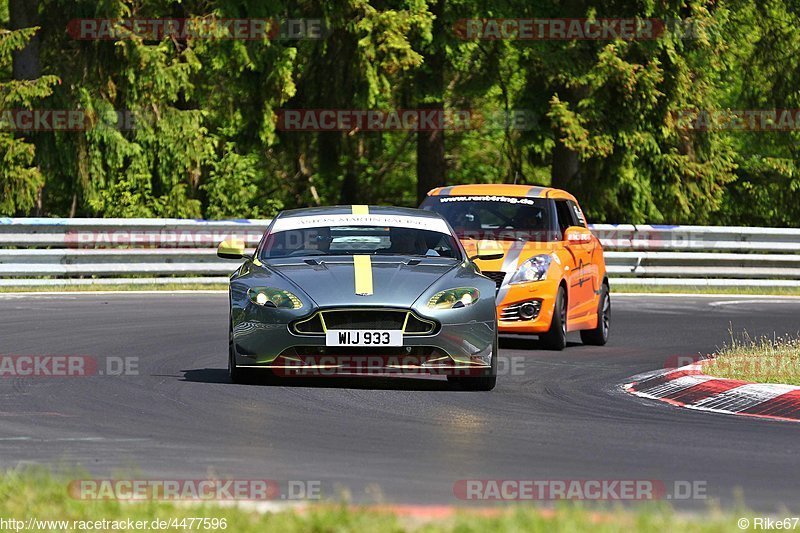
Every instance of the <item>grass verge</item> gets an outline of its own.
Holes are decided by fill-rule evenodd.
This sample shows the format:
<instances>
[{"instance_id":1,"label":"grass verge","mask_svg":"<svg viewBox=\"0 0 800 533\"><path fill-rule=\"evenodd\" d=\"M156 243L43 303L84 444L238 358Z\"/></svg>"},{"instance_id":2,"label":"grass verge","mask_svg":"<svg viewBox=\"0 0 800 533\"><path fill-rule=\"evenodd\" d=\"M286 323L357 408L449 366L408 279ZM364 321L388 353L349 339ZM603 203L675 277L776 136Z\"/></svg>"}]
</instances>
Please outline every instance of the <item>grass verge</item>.
<instances>
[{"instance_id":1,"label":"grass verge","mask_svg":"<svg viewBox=\"0 0 800 533\"><path fill-rule=\"evenodd\" d=\"M612 283L612 294L637 293L664 294L704 294L735 295L775 295L800 296L800 287L719 287L697 286L659 286ZM89 285L20 286L0 286L0 293L31 292L79 292L102 291L168 291L185 290L227 290L228 286L224 283L194 284L180 283L158 284L106 284L100 283Z\"/></svg>"},{"instance_id":2,"label":"grass verge","mask_svg":"<svg viewBox=\"0 0 800 533\"><path fill-rule=\"evenodd\" d=\"M612 294L631 293L670 294L708 294L731 295L777 295L800 296L800 287L735 287L683 286L660 286L629 284L611 283Z\"/></svg>"},{"instance_id":3,"label":"grass verge","mask_svg":"<svg viewBox=\"0 0 800 533\"><path fill-rule=\"evenodd\" d=\"M0 286L0 293L33 292L83 292L106 291L168 291L166 292L181 290L227 290L229 285L222 283L196 284L183 284L179 283L159 284L105 284L99 283L90 285L65 285L43 286Z\"/></svg>"},{"instance_id":4,"label":"grass verge","mask_svg":"<svg viewBox=\"0 0 800 533\"><path fill-rule=\"evenodd\" d=\"M800 385L800 337L762 337L755 339L745 332L738 339L731 334L731 340L715 352L714 357L702 368L705 374L717 377L754 382Z\"/></svg>"},{"instance_id":5,"label":"grass verge","mask_svg":"<svg viewBox=\"0 0 800 533\"><path fill-rule=\"evenodd\" d=\"M427 533L442 532L524 531L539 532L559 531L563 532L584 531L633 533L659 531L716 532L737 530L737 520L743 513L724 513L715 509L696 515L677 514L666 504L650 504L631 510L616 509L594 510L572 503L556 506L555 510L538 508L526 505L492 509L492 513L465 509L448 516L422 519L393 513L383 508L355 507L342 504L314 504L300 510L291 509L262 513L240 507L223 506L207 503L190 505L153 501L130 503L111 500L87 501L73 499L68 493L66 478L57 477L42 469L0 473L0 515L5 521L6 530L28 531L11 525L8 520L38 520L39 530L76 531L89 529L114 530L112 523L130 520L147 523L144 531L154 530L149 525L154 520L185 520L205 518L216 520L217 528L206 528L195 525L194 530L227 531L242 533L270 531L293 532L344 532L357 531L384 532L423 531ZM103 521L108 521L103 527L81 525L81 521ZM61 524L53 523L47 524L40 521L68 521ZM174 527L165 530L184 530L188 528Z\"/></svg>"}]
</instances>

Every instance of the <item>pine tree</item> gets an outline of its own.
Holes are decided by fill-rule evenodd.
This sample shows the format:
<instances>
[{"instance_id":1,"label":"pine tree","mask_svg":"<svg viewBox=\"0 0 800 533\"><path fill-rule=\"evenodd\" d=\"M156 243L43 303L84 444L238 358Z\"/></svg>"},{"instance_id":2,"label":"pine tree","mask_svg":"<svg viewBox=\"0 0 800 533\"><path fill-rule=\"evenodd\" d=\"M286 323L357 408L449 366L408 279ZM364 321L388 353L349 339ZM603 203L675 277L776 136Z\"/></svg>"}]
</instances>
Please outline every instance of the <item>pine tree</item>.
<instances>
[{"instance_id":1,"label":"pine tree","mask_svg":"<svg viewBox=\"0 0 800 533\"><path fill-rule=\"evenodd\" d=\"M59 81L56 76L43 76L33 80L17 80L11 79L12 52L23 49L38 30L36 27L17 30L8 30L0 29L0 130L0 154L3 154L0 163L0 215L9 216L28 213L35 205L38 193L44 183L44 176L34 162L35 154L35 147L24 135L16 131L16 111L22 109L30 109L43 98L51 94L53 85Z\"/></svg>"}]
</instances>

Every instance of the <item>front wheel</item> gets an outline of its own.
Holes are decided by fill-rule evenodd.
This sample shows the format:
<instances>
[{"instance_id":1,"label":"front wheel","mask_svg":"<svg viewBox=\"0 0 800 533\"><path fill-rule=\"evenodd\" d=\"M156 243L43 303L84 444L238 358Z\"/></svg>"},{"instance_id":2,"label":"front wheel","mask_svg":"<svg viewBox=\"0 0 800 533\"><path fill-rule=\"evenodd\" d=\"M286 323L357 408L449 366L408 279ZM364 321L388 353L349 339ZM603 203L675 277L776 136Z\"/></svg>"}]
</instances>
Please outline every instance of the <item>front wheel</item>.
<instances>
[{"instance_id":1,"label":"front wheel","mask_svg":"<svg viewBox=\"0 0 800 533\"><path fill-rule=\"evenodd\" d=\"M600 299L598 305L598 322L596 328L589 330L584 330L580 332L582 342L587 345L603 346L607 343L608 339L610 325L611 305L608 285L604 283L601 290Z\"/></svg>"},{"instance_id":2,"label":"front wheel","mask_svg":"<svg viewBox=\"0 0 800 533\"><path fill-rule=\"evenodd\" d=\"M567 342L567 332L566 328L567 318L567 309L566 292L564 287L560 286L557 293L551 325L549 330L540 336L540 340L543 346L547 349L559 351L563 350L566 346Z\"/></svg>"}]
</instances>

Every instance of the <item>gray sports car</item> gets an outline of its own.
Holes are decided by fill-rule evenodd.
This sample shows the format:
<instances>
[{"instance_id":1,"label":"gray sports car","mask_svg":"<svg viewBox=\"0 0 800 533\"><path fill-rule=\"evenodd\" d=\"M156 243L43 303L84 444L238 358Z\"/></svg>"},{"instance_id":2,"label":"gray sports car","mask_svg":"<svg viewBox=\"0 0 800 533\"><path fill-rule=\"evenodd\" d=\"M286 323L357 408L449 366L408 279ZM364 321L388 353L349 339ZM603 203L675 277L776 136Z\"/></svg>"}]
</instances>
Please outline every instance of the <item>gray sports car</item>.
<instances>
[{"instance_id":1,"label":"gray sports car","mask_svg":"<svg viewBox=\"0 0 800 533\"><path fill-rule=\"evenodd\" d=\"M218 247L219 257L247 260L230 278L230 321L229 371L232 382L249 381L256 377L412 374L441 374L470 390L490 390L495 387L498 355L494 281L482 276L445 220L433 212L406 208L363 206L340 206L283 211L273 220L252 256L244 254L244 244L226 241Z\"/></svg>"}]
</instances>

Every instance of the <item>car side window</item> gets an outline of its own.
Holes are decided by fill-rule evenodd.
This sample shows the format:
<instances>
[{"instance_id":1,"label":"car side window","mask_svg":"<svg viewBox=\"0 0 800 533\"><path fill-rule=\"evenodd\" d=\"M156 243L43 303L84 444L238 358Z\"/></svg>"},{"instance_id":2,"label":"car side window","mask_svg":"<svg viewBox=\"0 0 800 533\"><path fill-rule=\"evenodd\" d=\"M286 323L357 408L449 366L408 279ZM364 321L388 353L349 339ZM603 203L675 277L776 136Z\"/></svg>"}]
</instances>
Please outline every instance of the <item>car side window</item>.
<instances>
[{"instance_id":1,"label":"car side window","mask_svg":"<svg viewBox=\"0 0 800 533\"><path fill-rule=\"evenodd\" d=\"M568 200L567 202L574 216L576 223L575 225L586 227L586 221L582 211L580 207L572 200Z\"/></svg>"},{"instance_id":2,"label":"car side window","mask_svg":"<svg viewBox=\"0 0 800 533\"><path fill-rule=\"evenodd\" d=\"M265 247L267 239L274 224L274 218L262 236L257 246L253 256L254 258L259 259L261 258Z\"/></svg>"},{"instance_id":3,"label":"car side window","mask_svg":"<svg viewBox=\"0 0 800 533\"><path fill-rule=\"evenodd\" d=\"M568 204L567 200L555 200L557 218L558 220L559 230L562 236L568 227L578 225L584 225L579 223L574 211Z\"/></svg>"}]
</instances>

